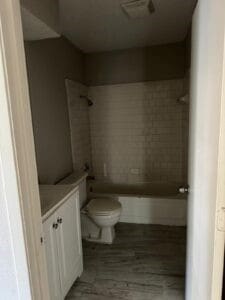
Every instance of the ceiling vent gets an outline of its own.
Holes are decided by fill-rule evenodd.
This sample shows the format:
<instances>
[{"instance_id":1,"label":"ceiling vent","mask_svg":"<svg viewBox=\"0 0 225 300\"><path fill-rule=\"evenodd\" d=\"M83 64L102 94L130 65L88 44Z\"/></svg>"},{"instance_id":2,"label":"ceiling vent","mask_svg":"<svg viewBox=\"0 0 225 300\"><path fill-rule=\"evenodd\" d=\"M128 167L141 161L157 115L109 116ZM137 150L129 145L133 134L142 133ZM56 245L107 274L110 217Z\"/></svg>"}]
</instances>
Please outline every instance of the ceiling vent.
<instances>
[{"instance_id":1,"label":"ceiling vent","mask_svg":"<svg viewBox=\"0 0 225 300\"><path fill-rule=\"evenodd\" d=\"M152 0L133 0L121 4L121 6L124 11L128 17L134 19L146 17L155 12L155 8L153 3Z\"/></svg>"}]
</instances>

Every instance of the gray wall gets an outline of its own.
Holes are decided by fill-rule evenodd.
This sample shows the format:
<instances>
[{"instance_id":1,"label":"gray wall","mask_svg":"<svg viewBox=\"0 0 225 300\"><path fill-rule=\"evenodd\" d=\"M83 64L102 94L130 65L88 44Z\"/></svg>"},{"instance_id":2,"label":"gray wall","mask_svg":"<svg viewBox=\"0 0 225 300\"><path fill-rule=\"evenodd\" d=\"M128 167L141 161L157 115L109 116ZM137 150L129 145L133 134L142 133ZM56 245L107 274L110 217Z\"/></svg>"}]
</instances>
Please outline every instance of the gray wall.
<instances>
[{"instance_id":1,"label":"gray wall","mask_svg":"<svg viewBox=\"0 0 225 300\"><path fill-rule=\"evenodd\" d=\"M148 81L165 80L179 78L183 78L185 75L185 68L187 64L186 42L181 42L179 43L166 45L154 46L147 48L140 48L116 51L108 52L85 54L85 78L86 84L91 86L124 83L130 83Z\"/></svg>"},{"instance_id":2,"label":"gray wall","mask_svg":"<svg viewBox=\"0 0 225 300\"><path fill-rule=\"evenodd\" d=\"M30 92L31 104L38 170L40 182L52 184L56 182L68 174L72 171L72 159L69 120L65 82L66 78L92 86L123 83L129 83L183 78L185 74L185 68L187 64L187 54L185 42L167 45L100 53L87 54L85 55L74 47L68 40L63 37L61 38L44 40L25 43Z\"/></svg>"},{"instance_id":3,"label":"gray wall","mask_svg":"<svg viewBox=\"0 0 225 300\"><path fill-rule=\"evenodd\" d=\"M65 84L65 78L69 78L76 81L83 82L84 80L83 56L81 52L76 49L69 41L64 38L52 39L25 43L30 92L32 114L36 152L37 164L40 183L54 183L72 171L72 160L70 134L66 91Z\"/></svg>"}]
</instances>

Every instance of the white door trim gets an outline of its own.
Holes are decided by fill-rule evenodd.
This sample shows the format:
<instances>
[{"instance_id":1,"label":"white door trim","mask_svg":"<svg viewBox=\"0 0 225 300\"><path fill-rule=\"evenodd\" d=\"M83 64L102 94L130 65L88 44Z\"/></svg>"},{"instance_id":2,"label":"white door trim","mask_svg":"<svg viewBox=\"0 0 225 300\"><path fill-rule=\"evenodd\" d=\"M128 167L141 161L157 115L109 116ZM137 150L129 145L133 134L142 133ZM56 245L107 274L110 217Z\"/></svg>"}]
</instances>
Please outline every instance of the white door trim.
<instances>
[{"instance_id":1,"label":"white door trim","mask_svg":"<svg viewBox=\"0 0 225 300\"><path fill-rule=\"evenodd\" d=\"M49 300L49 295L44 248L40 241L42 234L42 224L35 155L30 106L24 49L19 0L1 0L0 11L0 101L0 166L1 171L0 176L0 196L2 196L5 206L5 215L7 222L9 231L13 261L14 261L14 271L17 284L17 295L15 299L26 299ZM10 286L2 286L0 281L1 293Z\"/></svg>"},{"instance_id":2,"label":"white door trim","mask_svg":"<svg viewBox=\"0 0 225 300\"><path fill-rule=\"evenodd\" d=\"M216 222L215 226L214 243L215 246L213 255L214 255L213 263L212 286L212 292L211 299L221 299L221 295L222 291L221 287L223 286L223 271L224 259L225 231L225 29L224 32L224 41L223 58L223 62L221 62L223 66L222 77L222 85L221 99L220 122L219 144L218 151L218 159L217 182L216 209L217 213L217 217L215 221ZM220 225L224 228L219 229ZM219 225L219 220L222 221Z\"/></svg>"},{"instance_id":3,"label":"white door trim","mask_svg":"<svg viewBox=\"0 0 225 300\"><path fill-rule=\"evenodd\" d=\"M220 213L221 208L225 206L225 159L224 155L225 145L225 49L224 45L225 33L225 1L203 0L199 0L193 17L192 40L191 90L190 88L191 102L189 156L189 177L190 191L188 201L188 233L187 256L186 283L186 300L221 300L222 288L224 253L225 227L225 212Z\"/></svg>"}]
</instances>

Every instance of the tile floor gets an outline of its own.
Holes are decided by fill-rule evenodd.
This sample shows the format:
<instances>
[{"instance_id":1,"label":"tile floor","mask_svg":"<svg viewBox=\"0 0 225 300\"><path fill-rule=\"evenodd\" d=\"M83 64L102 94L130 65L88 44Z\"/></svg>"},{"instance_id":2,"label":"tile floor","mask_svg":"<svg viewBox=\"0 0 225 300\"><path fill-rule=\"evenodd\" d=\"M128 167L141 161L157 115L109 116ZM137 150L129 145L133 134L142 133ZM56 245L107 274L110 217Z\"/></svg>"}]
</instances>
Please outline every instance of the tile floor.
<instances>
[{"instance_id":1,"label":"tile floor","mask_svg":"<svg viewBox=\"0 0 225 300\"><path fill-rule=\"evenodd\" d=\"M105 300L109 299L114 300L171 300L184 299L185 252L186 248L186 229L183 227L176 227L153 225L146 225L119 223L116 227L116 238L113 245L106 245L87 242L83 242L84 264L84 271L80 279L76 281L67 296L66 300Z\"/></svg>"}]
</instances>

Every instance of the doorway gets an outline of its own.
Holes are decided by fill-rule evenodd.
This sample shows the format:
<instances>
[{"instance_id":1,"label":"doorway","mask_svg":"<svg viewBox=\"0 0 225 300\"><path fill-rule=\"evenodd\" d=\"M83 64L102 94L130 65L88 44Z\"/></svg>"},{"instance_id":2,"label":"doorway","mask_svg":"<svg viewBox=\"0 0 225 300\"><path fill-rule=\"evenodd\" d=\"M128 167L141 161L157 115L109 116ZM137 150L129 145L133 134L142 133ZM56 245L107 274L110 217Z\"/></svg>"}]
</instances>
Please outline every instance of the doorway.
<instances>
[{"instance_id":1,"label":"doorway","mask_svg":"<svg viewBox=\"0 0 225 300\"><path fill-rule=\"evenodd\" d=\"M187 299L219 299L221 291L218 287L221 286L221 261L223 261L223 239L224 237L222 225L217 226L217 213L220 212L223 197L223 173L221 168L223 160L221 153L221 148L223 144L223 132L220 122L222 120L223 102L223 88L222 81L223 70L221 63L223 56L223 45L224 29L223 22L224 18L223 13L223 7L214 5L210 2L200 2L195 13L194 25L196 30L194 33L192 53L194 54L192 61L195 67L191 75L193 104L192 105L192 115L194 118L191 129L194 133L191 134L192 140L194 146L191 158L193 176L189 177L190 190L189 221L190 226L188 234L189 241L188 254ZM201 283L196 286L198 278L196 270L201 270L204 275L201 279ZM211 126L206 126L210 123L199 121L199 111L205 122L209 116L212 120ZM213 50L210 46L213 42L216 46L218 56L212 55ZM218 86L211 85L213 76L218 77ZM205 16L209 20L207 29L204 25ZM217 248L213 246L212 240L222 246ZM200 146L202 150L201 154L195 150L199 149L196 145ZM199 99L208 99L207 105ZM212 104L210 101L211 97L217 101ZM208 147L211 143L213 137L213 141L214 147ZM204 205L203 199L207 199L207 205ZM204 35L204 28L209 33ZM218 19L221 22L213 22ZM200 179L204 180L204 186ZM206 45L208 47L206 52L205 50ZM203 128L199 125L203 123ZM212 247L207 247L210 243ZM208 72L209 69L214 72ZM217 35L213 34L217 31ZM208 286L208 290L204 288ZM202 200L197 202L198 199ZM214 181L212 179L212 173Z\"/></svg>"}]
</instances>

